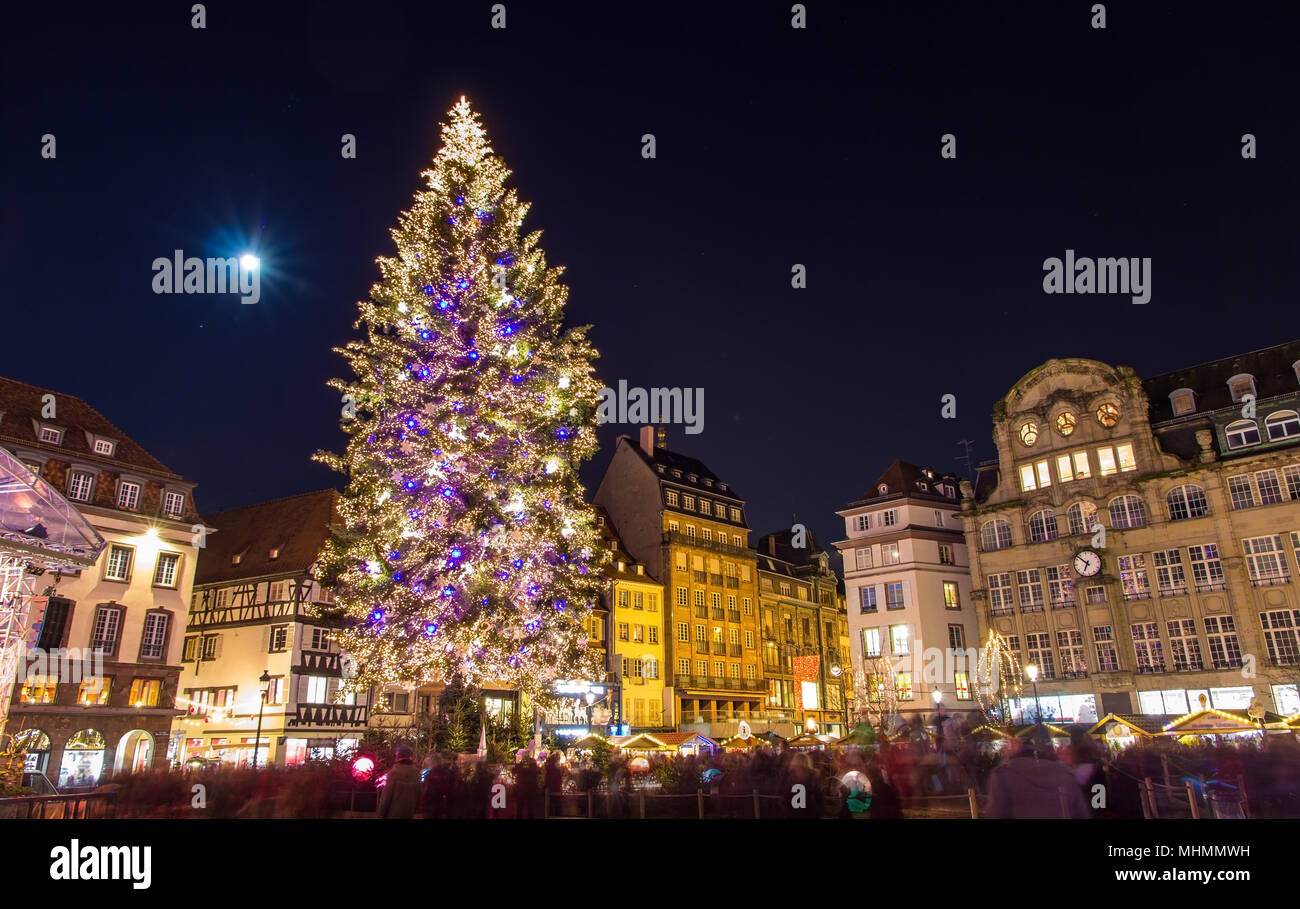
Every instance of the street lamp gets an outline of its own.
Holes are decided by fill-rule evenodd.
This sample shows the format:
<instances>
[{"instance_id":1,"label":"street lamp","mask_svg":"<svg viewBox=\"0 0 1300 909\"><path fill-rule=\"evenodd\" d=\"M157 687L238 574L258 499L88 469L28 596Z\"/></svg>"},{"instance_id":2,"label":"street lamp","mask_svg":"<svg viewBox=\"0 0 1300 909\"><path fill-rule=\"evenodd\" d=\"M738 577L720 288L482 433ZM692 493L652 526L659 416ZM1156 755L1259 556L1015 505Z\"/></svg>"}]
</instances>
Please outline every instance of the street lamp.
<instances>
[{"instance_id":1,"label":"street lamp","mask_svg":"<svg viewBox=\"0 0 1300 909\"><path fill-rule=\"evenodd\" d=\"M1038 667L1034 664L1028 664L1025 668L1026 675L1029 677L1033 686L1036 708L1036 723L1041 724L1042 719L1041 708L1036 682L1038 677L1039 671Z\"/></svg>"},{"instance_id":2,"label":"street lamp","mask_svg":"<svg viewBox=\"0 0 1300 909\"><path fill-rule=\"evenodd\" d=\"M257 756L260 743L263 713L267 700L271 678L268 670L265 670L259 679L260 691L260 697L257 730L254 742L254 750L252 768L255 772L257 768Z\"/></svg>"}]
</instances>

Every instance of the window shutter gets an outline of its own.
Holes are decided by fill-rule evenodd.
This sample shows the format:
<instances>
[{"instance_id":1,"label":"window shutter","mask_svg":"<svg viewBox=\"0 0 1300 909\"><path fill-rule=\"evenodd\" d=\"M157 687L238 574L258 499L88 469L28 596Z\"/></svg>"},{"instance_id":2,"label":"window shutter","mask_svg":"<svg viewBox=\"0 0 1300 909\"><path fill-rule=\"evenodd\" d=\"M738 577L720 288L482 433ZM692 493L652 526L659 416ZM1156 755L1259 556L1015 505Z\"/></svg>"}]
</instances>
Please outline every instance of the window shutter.
<instances>
[{"instance_id":1,"label":"window shutter","mask_svg":"<svg viewBox=\"0 0 1300 909\"><path fill-rule=\"evenodd\" d=\"M307 676L300 674L297 678L297 692L296 703L309 703L309 680Z\"/></svg>"},{"instance_id":2,"label":"window shutter","mask_svg":"<svg viewBox=\"0 0 1300 909\"><path fill-rule=\"evenodd\" d=\"M903 604L905 607L913 605L912 595L910 589L910 581L905 579L902 582Z\"/></svg>"},{"instance_id":3,"label":"window shutter","mask_svg":"<svg viewBox=\"0 0 1300 909\"><path fill-rule=\"evenodd\" d=\"M219 634L215 636L215 646L213 660L218 659L222 656L224 634Z\"/></svg>"},{"instance_id":4,"label":"window shutter","mask_svg":"<svg viewBox=\"0 0 1300 909\"><path fill-rule=\"evenodd\" d=\"M271 648L271 635L272 629L270 625L263 627L262 646L262 652L270 652Z\"/></svg>"},{"instance_id":5,"label":"window shutter","mask_svg":"<svg viewBox=\"0 0 1300 909\"><path fill-rule=\"evenodd\" d=\"M326 703L332 703L335 695L337 693L339 686L339 680L334 678L328 678L326 684Z\"/></svg>"}]
</instances>

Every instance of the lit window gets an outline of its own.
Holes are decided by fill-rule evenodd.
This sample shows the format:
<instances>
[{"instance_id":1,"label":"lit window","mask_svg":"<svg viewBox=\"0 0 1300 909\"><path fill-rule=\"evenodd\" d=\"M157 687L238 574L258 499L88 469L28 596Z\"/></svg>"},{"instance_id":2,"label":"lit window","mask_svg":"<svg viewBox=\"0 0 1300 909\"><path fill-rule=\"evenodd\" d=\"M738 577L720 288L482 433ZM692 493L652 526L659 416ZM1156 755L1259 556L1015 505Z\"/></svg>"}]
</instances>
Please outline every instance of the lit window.
<instances>
[{"instance_id":1,"label":"lit window","mask_svg":"<svg viewBox=\"0 0 1300 909\"><path fill-rule=\"evenodd\" d=\"M1166 497L1170 521L1199 517L1208 514L1208 505L1203 488L1197 485L1187 485L1177 487L1169 492Z\"/></svg>"},{"instance_id":2,"label":"lit window","mask_svg":"<svg viewBox=\"0 0 1300 909\"><path fill-rule=\"evenodd\" d=\"M959 589L957 582L951 581L943 581L943 591L945 607L949 609L961 609Z\"/></svg>"},{"instance_id":3,"label":"lit window","mask_svg":"<svg viewBox=\"0 0 1300 909\"><path fill-rule=\"evenodd\" d=\"M684 495L682 501L682 507L686 510L695 511L695 497L691 495Z\"/></svg>"},{"instance_id":4,"label":"lit window","mask_svg":"<svg viewBox=\"0 0 1300 909\"><path fill-rule=\"evenodd\" d=\"M1069 436L1074 430L1076 426L1076 418L1073 413L1066 411L1061 413L1056 417L1055 422L1057 430L1062 436Z\"/></svg>"},{"instance_id":5,"label":"lit window","mask_svg":"<svg viewBox=\"0 0 1300 909\"><path fill-rule=\"evenodd\" d=\"M1300 415L1295 411L1278 411L1269 415L1266 420L1267 435L1270 441L1300 436Z\"/></svg>"},{"instance_id":6,"label":"lit window","mask_svg":"<svg viewBox=\"0 0 1300 909\"><path fill-rule=\"evenodd\" d=\"M1117 446L1116 449L1120 472L1126 472L1136 470L1137 467L1132 444L1128 443L1124 443Z\"/></svg>"},{"instance_id":7,"label":"lit window","mask_svg":"<svg viewBox=\"0 0 1300 909\"><path fill-rule=\"evenodd\" d=\"M164 654L170 615L165 612L150 612L146 616L140 653L141 659L162 659Z\"/></svg>"},{"instance_id":8,"label":"lit window","mask_svg":"<svg viewBox=\"0 0 1300 909\"><path fill-rule=\"evenodd\" d=\"M900 561L899 544L897 543L882 544L882 564L895 564Z\"/></svg>"},{"instance_id":9,"label":"lit window","mask_svg":"<svg viewBox=\"0 0 1300 909\"><path fill-rule=\"evenodd\" d=\"M881 637L879 628L867 628L862 630L861 634L863 651L864 657L870 658L879 657L881 654Z\"/></svg>"},{"instance_id":10,"label":"lit window","mask_svg":"<svg viewBox=\"0 0 1300 909\"><path fill-rule=\"evenodd\" d=\"M981 542L983 551L993 551L1008 548L1012 545L1011 536L1011 527L1008 521L998 519L984 524L981 529Z\"/></svg>"},{"instance_id":11,"label":"lit window","mask_svg":"<svg viewBox=\"0 0 1300 909\"><path fill-rule=\"evenodd\" d=\"M177 569L180 557L178 553L160 552L157 559L153 582L154 586L171 587L176 587Z\"/></svg>"},{"instance_id":12,"label":"lit window","mask_svg":"<svg viewBox=\"0 0 1300 909\"><path fill-rule=\"evenodd\" d=\"M1239 420L1228 425L1225 431L1230 449L1240 448L1245 446L1259 444L1261 440L1260 432L1257 423L1252 420Z\"/></svg>"},{"instance_id":13,"label":"lit window","mask_svg":"<svg viewBox=\"0 0 1300 909\"><path fill-rule=\"evenodd\" d=\"M1119 529L1139 527L1146 525L1146 517L1145 506L1141 498L1133 495L1129 495L1116 498L1110 502L1109 507L1112 527Z\"/></svg>"},{"instance_id":14,"label":"lit window","mask_svg":"<svg viewBox=\"0 0 1300 909\"><path fill-rule=\"evenodd\" d=\"M1056 516L1052 509L1043 509L1032 514L1029 522L1030 542L1044 542L1056 539L1058 535L1058 528Z\"/></svg>"},{"instance_id":15,"label":"lit window","mask_svg":"<svg viewBox=\"0 0 1300 909\"><path fill-rule=\"evenodd\" d=\"M677 491L670 489L666 491L666 501L668 506L676 507L678 506L679 498Z\"/></svg>"},{"instance_id":16,"label":"lit window","mask_svg":"<svg viewBox=\"0 0 1300 909\"><path fill-rule=\"evenodd\" d=\"M129 576L131 560L131 549L111 544L105 566L105 575L106 580L125 581L129 580Z\"/></svg>"},{"instance_id":17,"label":"lit window","mask_svg":"<svg viewBox=\"0 0 1300 909\"><path fill-rule=\"evenodd\" d=\"M1097 507L1091 503L1083 502L1070 506L1067 512L1070 535L1080 535L1092 532L1096 523Z\"/></svg>"},{"instance_id":18,"label":"lit window","mask_svg":"<svg viewBox=\"0 0 1300 909\"><path fill-rule=\"evenodd\" d=\"M50 427L42 427L40 433L40 442L57 445L61 444L62 430L55 429Z\"/></svg>"},{"instance_id":19,"label":"lit window","mask_svg":"<svg viewBox=\"0 0 1300 909\"><path fill-rule=\"evenodd\" d=\"M140 491L140 484L125 482L121 482L118 489L117 508L127 510L134 510L138 507Z\"/></svg>"},{"instance_id":20,"label":"lit window","mask_svg":"<svg viewBox=\"0 0 1300 909\"><path fill-rule=\"evenodd\" d=\"M1026 446L1031 446L1036 442L1038 435L1038 428L1036 424L1032 422L1027 422L1021 425L1019 432L1019 436L1022 443Z\"/></svg>"},{"instance_id":21,"label":"lit window","mask_svg":"<svg viewBox=\"0 0 1300 909\"><path fill-rule=\"evenodd\" d=\"M1190 389L1182 388L1170 393L1169 397L1174 415L1179 416L1194 412L1196 410L1195 399L1195 393Z\"/></svg>"},{"instance_id":22,"label":"lit window","mask_svg":"<svg viewBox=\"0 0 1300 909\"><path fill-rule=\"evenodd\" d=\"M93 475L87 472L73 471L70 476L68 488L68 497L74 501L89 501L93 482Z\"/></svg>"},{"instance_id":23,"label":"lit window","mask_svg":"<svg viewBox=\"0 0 1300 909\"><path fill-rule=\"evenodd\" d=\"M1120 415L1118 408L1114 404L1108 403L1104 403L1097 408L1096 417L1099 423L1105 427L1110 428L1114 427L1118 422Z\"/></svg>"},{"instance_id":24,"label":"lit window","mask_svg":"<svg viewBox=\"0 0 1300 909\"><path fill-rule=\"evenodd\" d=\"M1026 464L1019 467L1021 489L1024 491L1031 491L1037 488L1036 476L1032 464Z\"/></svg>"},{"instance_id":25,"label":"lit window","mask_svg":"<svg viewBox=\"0 0 1300 909\"><path fill-rule=\"evenodd\" d=\"M1253 376L1249 374L1239 374L1230 378L1227 383L1234 402L1241 402L1246 394L1255 395L1255 381Z\"/></svg>"},{"instance_id":26,"label":"lit window","mask_svg":"<svg viewBox=\"0 0 1300 909\"><path fill-rule=\"evenodd\" d=\"M891 625L889 631L890 637L891 651L894 656L909 655L909 646L910 628L907 624Z\"/></svg>"},{"instance_id":27,"label":"lit window","mask_svg":"<svg viewBox=\"0 0 1300 909\"><path fill-rule=\"evenodd\" d=\"M1097 449L1096 453L1098 458L1099 470L1100 476L1108 476L1113 475L1118 472L1113 448L1108 447Z\"/></svg>"},{"instance_id":28,"label":"lit window","mask_svg":"<svg viewBox=\"0 0 1300 909\"><path fill-rule=\"evenodd\" d=\"M158 700L161 688L161 680L136 678L132 681L128 702L131 706L140 707L153 707L158 706Z\"/></svg>"},{"instance_id":29,"label":"lit window","mask_svg":"<svg viewBox=\"0 0 1300 909\"><path fill-rule=\"evenodd\" d=\"M166 492L164 500L164 513L171 516L178 516L183 513L184 507L185 497L183 493L173 492Z\"/></svg>"}]
</instances>

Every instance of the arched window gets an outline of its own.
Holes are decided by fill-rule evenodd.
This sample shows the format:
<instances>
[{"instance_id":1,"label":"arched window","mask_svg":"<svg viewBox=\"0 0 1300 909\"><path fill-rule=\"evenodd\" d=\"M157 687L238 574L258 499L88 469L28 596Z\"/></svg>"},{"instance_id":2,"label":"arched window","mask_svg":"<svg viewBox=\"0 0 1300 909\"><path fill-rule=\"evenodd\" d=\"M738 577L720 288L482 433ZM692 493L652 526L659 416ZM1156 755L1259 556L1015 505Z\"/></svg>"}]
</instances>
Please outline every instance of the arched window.
<instances>
[{"instance_id":1,"label":"arched window","mask_svg":"<svg viewBox=\"0 0 1300 909\"><path fill-rule=\"evenodd\" d=\"M880 484L878 487L878 492L881 496L887 494L888 490L888 486L885 484Z\"/></svg>"},{"instance_id":2,"label":"arched window","mask_svg":"<svg viewBox=\"0 0 1300 909\"><path fill-rule=\"evenodd\" d=\"M1090 502L1081 502L1070 506L1067 512L1069 531L1070 535L1083 535L1091 532L1090 528L1097 524L1097 507Z\"/></svg>"},{"instance_id":3,"label":"arched window","mask_svg":"<svg viewBox=\"0 0 1300 909\"><path fill-rule=\"evenodd\" d=\"M1166 496L1169 519L1174 521L1204 516L1210 512L1203 488L1197 485L1184 485L1172 489Z\"/></svg>"},{"instance_id":4,"label":"arched window","mask_svg":"<svg viewBox=\"0 0 1300 909\"><path fill-rule=\"evenodd\" d=\"M1012 542L1011 537L1011 527L1008 521L997 519L986 523L981 527L981 539L983 551L991 551L1009 548Z\"/></svg>"},{"instance_id":5,"label":"arched window","mask_svg":"<svg viewBox=\"0 0 1300 909\"><path fill-rule=\"evenodd\" d=\"M1052 509L1044 509L1031 514L1029 522L1029 532L1031 542L1043 542L1056 539L1058 535L1058 528L1056 516Z\"/></svg>"},{"instance_id":6,"label":"arched window","mask_svg":"<svg viewBox=\"0 0 1300 909\"><path fill-rule=\"evenodd\" d=\"M1109 504L1109 511L1111 519L1111 527L1118 529L1131 528L1144 526L1147 520L1145 506L1141 498L1134 495L1127 495L1112 500Z\"/></svg>"},{"instance_id":7,"label":"arched window","mask_svg":"<svg viewBox=\"0 0 1300 909\"><path fill-rule=\"evenodd\" d=\"M1229 424L1225 430L1229 448L1233 449L1260 443L1261 439L1259 428L1254 420L1240 420Z\"/></svg>"},{"instance_id":8,"label":"arched window","mask_svg":"<svg viewBox=\"0 0 1300 909\"><path fill-rule=\"evenodd\" d=\"M1267 435L1270 441L1300 436L1300 415L1295 411L1288 410L1274 412L1267 417L1266 422Z\"/></svg>"}]
</instances>

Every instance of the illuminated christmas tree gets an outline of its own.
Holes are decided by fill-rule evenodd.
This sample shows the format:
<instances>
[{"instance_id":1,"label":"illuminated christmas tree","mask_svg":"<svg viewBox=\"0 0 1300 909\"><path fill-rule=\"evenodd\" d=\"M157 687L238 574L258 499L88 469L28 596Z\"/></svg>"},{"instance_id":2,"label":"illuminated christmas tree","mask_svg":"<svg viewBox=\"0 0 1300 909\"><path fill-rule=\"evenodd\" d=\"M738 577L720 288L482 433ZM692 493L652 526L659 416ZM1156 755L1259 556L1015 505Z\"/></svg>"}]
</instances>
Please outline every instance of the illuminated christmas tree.
<instances>
[{"instance_id":1,"label":"illuminated christmas tree","mask_svg":"<svg viewBox=\"0 0 1300 909\"><path fill-rule=\"evenodd\" d=\"M599 389L591 364L597 355L583 328L562 328L567 291L537 245L540 232L520 232L528 208L506 184L510 172L491 148L478 117L462 97L442 130L443 146L423 176L428 182L392 232L398 255L377 259L381 274L355 325L365 336L340 349L356 377L329 383L343 393L343 427L350 437L344 456L318 452L316 457L349 477L339 505L340 526L321 558L322 578L333 585L348 626L338 637L358 671L347 691L379 683L457 680L476 688L498 680L535 695L560 678L604 678L595 653L586 649L588 617L601 592L600 543L576 470L597 449L595 413Z\"/></svg>"}]
</instances>

